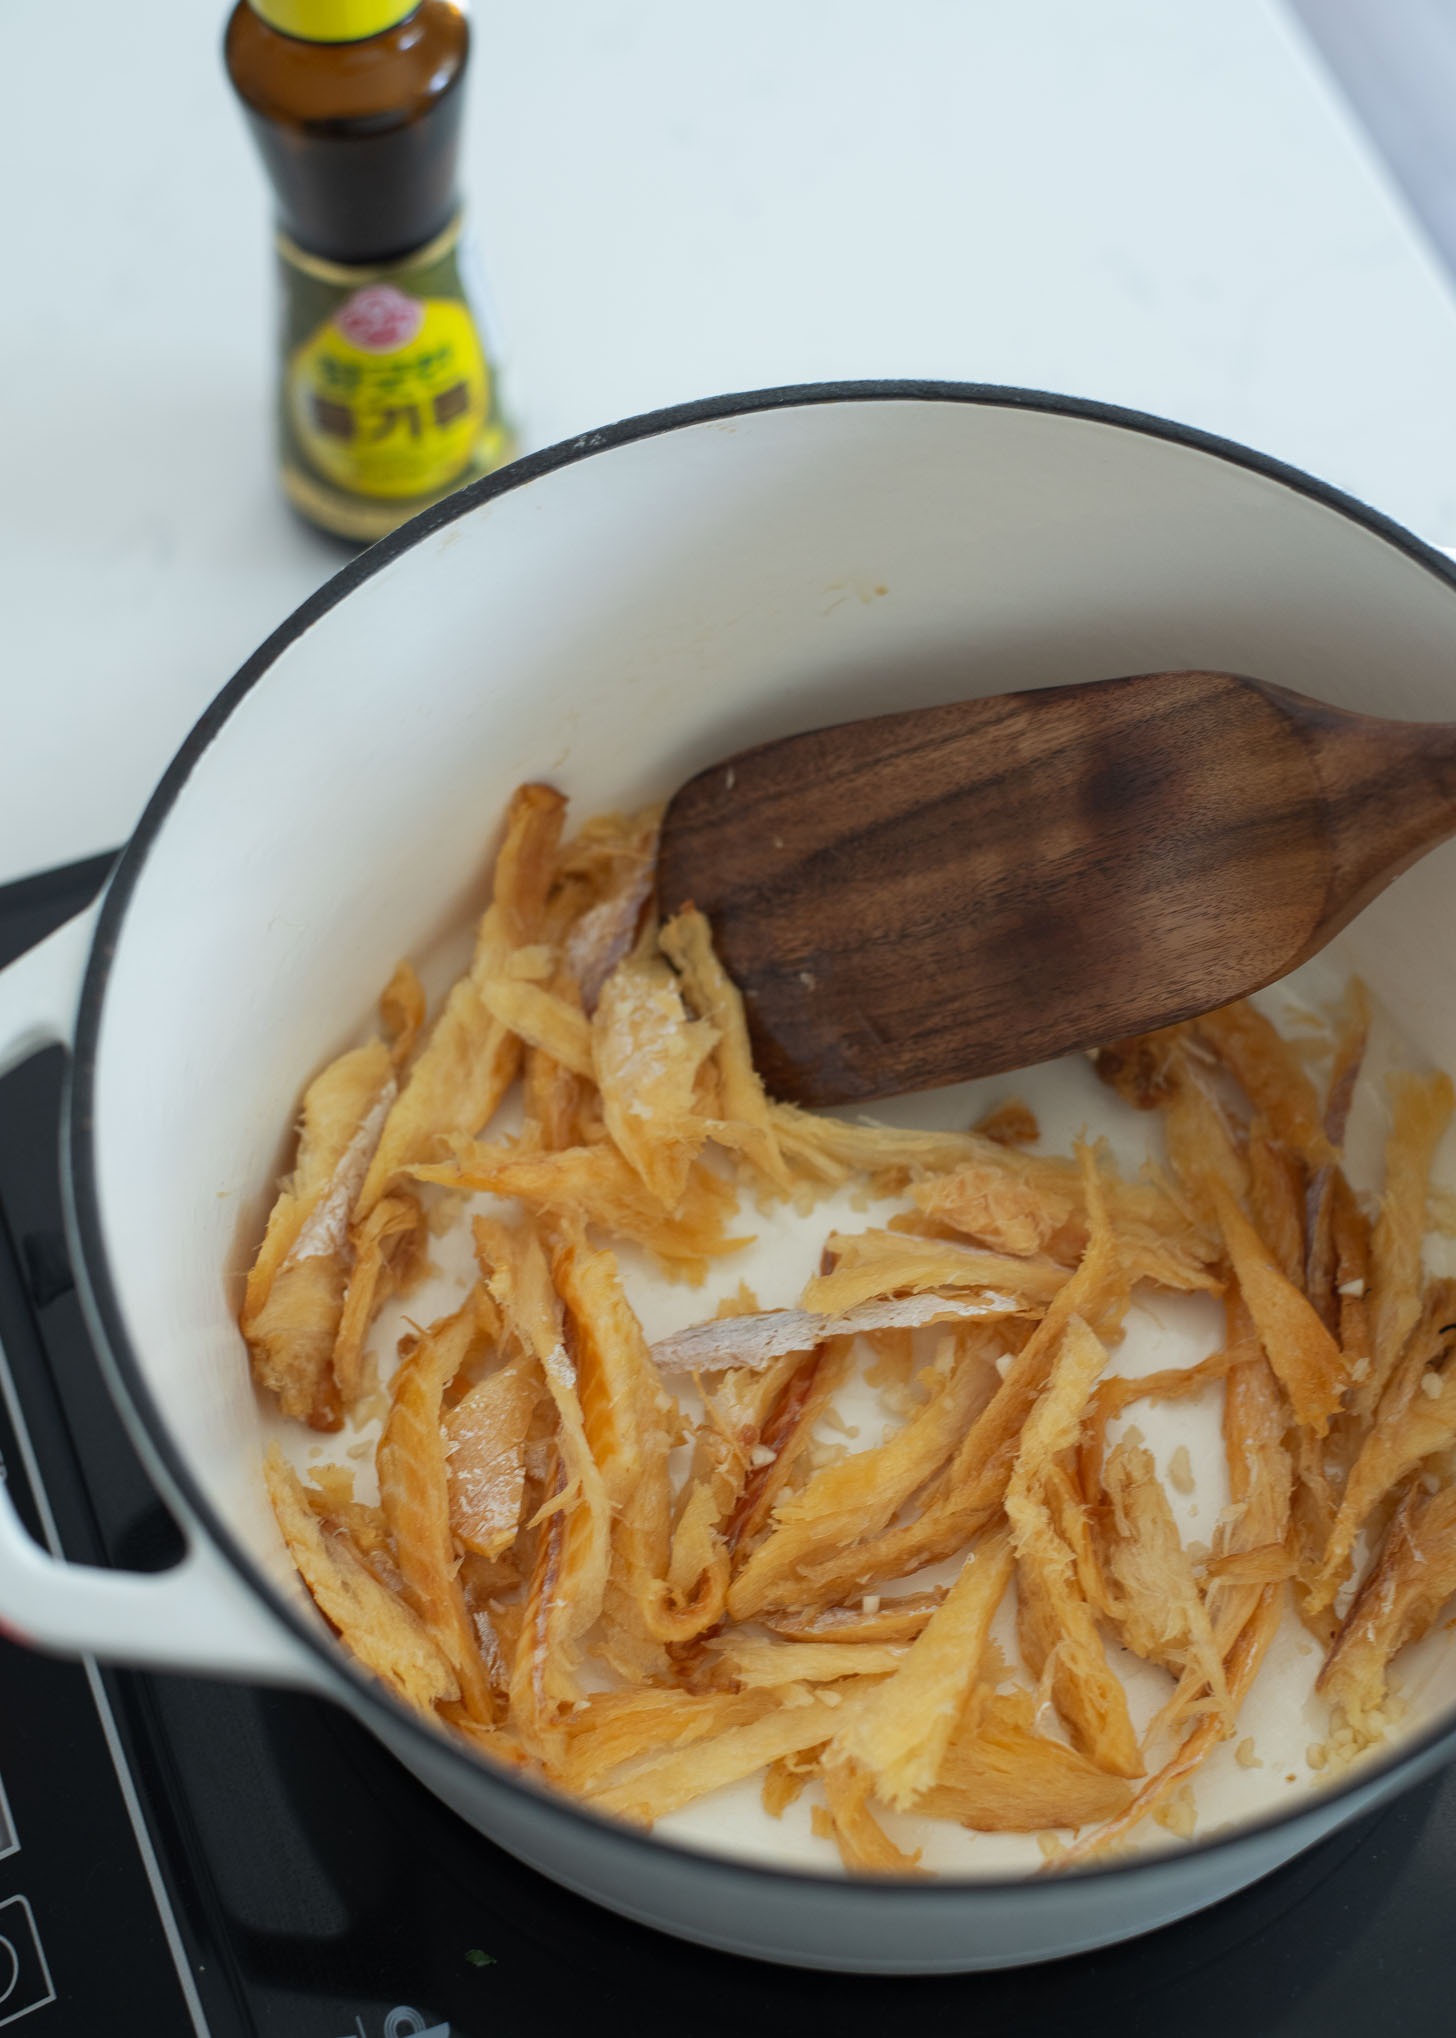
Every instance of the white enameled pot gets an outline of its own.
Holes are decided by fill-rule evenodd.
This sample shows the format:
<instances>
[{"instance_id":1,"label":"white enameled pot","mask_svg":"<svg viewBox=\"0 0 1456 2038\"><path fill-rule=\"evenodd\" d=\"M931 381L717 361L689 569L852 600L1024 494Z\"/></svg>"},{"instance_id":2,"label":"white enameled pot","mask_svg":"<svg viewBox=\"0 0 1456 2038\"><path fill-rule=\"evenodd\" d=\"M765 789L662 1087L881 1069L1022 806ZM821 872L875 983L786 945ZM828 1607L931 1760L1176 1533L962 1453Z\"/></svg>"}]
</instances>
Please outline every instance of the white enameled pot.
<instances>
[{"instance_id":1,"label":"white enameled pot","mask_svg":"<svg viewBox=\"0 0 1456 2038\"><path fill-rule=\"evenodd\" d=\"M1359 505L1261 457L1145 417L1003 388L894 383L790 389L724 399L631 421L530 458L448 500L351 564L275 633L212 705L165 776L101 903L0 975L0 1067L49 1040L73 1051L66 1161L77 1276L115 1396L189 1546L175 1571L136 1578L64 1565L28 1540L0 1486L0 1620L39 1647L306 1686L347 1707L459 1814L531 1866L629 1916L719 1947L802 1964L891 1972L951 1971L1040 1960L1132 1935L1216 1901L1450 1758L1456 1738L1439 1712L1378 1767L1282 1816L1164 1855L1050 1879L889 1884L752 1866L625 1831L480 1763L427 1730L350 1665L303 1600L261 1494L259 1420L231 1304L246 1239L255 1235L302 1080L344 1042L396 960L478 907L482 846L517 781L550 777L589 811L663 795L691 771L749 741L848 717L1011 688L1179 666L1243 670L1346 706L1424 720L1456 715L1456 572L1438 555ZM1456 957L1449 903L1456 853L1448 847L1403 879L1358 921L1347 946L1420 1047L1456 1066Z\"/></svg>"}]
</instances>

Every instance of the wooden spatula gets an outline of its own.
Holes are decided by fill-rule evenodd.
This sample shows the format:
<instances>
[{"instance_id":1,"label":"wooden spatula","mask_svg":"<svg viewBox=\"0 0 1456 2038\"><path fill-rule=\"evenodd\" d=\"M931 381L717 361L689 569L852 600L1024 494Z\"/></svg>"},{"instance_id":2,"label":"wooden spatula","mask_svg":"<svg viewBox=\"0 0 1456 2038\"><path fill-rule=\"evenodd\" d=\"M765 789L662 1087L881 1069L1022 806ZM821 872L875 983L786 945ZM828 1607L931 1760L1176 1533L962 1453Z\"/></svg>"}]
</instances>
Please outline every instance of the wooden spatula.
<instances>
[{"instance_id":1,"label":"wooden spatula","mask_svg":"<svg viewBox=\"0 0 1456 2038\"><path fill-rule=\"evenodd\" d=\"M744 994L758 1066L774 1095L814 1106L872 1098L1026 1065L1189 1017L1257 989L1312 955L1400 872L1456 830L1456 726L1399 723L1340 711L1259 680L1212 672L1164 672L958 703L828 727L747 750L689 780L667 807L658 870L663 914L693 902L709 916L722 960ZM1432 941L1452 941L1454 930L1432 926Z\"/></svg>"}]
</instances>

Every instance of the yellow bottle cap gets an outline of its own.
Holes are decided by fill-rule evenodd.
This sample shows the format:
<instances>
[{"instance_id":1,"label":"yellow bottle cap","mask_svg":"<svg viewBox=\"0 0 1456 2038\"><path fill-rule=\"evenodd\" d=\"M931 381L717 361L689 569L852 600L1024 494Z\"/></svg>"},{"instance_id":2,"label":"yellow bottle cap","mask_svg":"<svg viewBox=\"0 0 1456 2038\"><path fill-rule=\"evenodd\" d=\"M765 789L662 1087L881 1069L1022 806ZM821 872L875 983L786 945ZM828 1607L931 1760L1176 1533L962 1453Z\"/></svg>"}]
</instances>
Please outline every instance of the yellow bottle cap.
<instances>
[{"instance_id":1,"label":"yellow bottle cap","mask_svg":"<svg viewBox=\"0 0 1456 2038\"><path fill-rule=\"evenodd\" d=\"M248 0L254 11L273 28L297 39L325 43L361 41L389 29L415 11L421 0Z\"/></svg>"}]
</instances>

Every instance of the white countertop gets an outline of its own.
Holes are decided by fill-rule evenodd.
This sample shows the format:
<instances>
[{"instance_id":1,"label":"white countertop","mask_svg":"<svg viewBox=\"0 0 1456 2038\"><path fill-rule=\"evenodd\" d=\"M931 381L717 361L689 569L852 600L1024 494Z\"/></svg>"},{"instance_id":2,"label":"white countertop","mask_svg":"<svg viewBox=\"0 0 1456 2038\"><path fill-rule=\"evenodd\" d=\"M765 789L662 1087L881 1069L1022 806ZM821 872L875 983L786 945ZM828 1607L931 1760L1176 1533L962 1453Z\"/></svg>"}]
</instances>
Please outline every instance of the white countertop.
<instances>
[{"instance_id":1,"label":"white countertop","mask_svg":"<svg viewBox=\"0 0 1456 2038\"><path fill-rule=\"evenodd\" d=\"M746 0L728 12L653 0L556 0L552 6L504 6L477 6L465 185L506 332L512 393L528 447L666 403L731 389L844 376L943 376L1057 388L1154 410L1240 439L1306 467L1440 541L1456 541L1456 303L1384 172L1276 0L966 0ZM221 5L8 0L0 30L10 89L0 159L11 194L0 344L5 456L0 517L0 881L110 846L125 836L166 757L235 666L345 555L287 515L273 488L269 393L272 308L267 196L220 66Z\"/></svg>"}]
</instances>

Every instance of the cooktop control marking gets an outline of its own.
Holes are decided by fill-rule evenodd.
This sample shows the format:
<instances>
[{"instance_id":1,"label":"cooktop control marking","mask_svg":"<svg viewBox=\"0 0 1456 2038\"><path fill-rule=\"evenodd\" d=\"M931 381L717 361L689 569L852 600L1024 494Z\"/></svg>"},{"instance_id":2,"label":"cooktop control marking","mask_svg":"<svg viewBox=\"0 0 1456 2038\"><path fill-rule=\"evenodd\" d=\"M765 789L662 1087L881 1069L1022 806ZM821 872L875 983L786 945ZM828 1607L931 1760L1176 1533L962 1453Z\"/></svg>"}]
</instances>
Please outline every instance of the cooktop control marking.
<instances>
[{"instance_id":1,"label":"cooktop control marking","mask_svg":"<svg viewBox=\"0 0 1456 2038\"><path fill-rule=\"evenodd\" d=\"M379 2038L451 2038L451 2025L447 2022L430 2023L424 2015L409 2005L398 2005L387 2013L379 2030ZM355 2029L343 2038L375 2038L374 2031L367 2027L363 2015L355 2018Z\"/></svg>"},{"instance_id":2,"label":"cooktop control marking","mask_svg":"<svg viewBox=\"0 0 1456 2038\"><path fill-rule=\"evenodd\" d=\"M56 1994L28 1900L18 1895L0 1904L0 2028L14 2023L32 2011L56 2002Z\"/></svg>"},{"instance_id":3,"label":"cooktop control marking","mask_svg":"<svg viewBox=\"0 0 1456 2038\"><path fill-rule=\"evenodd\" d=\"M20 1844L2 1777L0 1777L0 1861L19 1851Z\"/></svg>"}]
</instances>

